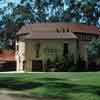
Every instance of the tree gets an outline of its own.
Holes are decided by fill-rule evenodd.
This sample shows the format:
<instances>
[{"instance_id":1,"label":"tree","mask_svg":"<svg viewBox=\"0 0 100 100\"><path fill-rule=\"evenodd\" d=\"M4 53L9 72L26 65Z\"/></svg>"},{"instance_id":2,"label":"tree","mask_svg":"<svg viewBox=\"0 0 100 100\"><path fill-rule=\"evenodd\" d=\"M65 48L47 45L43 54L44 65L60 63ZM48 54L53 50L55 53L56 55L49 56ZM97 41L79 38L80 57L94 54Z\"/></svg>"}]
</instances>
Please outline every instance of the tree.
<instances>
[{"instance_id":1,"label":"tree","mask_svg":"<svg viewBox=\"0 0 100 100\"><path fill-rule=\"evenodd\" d=\"M49 0L49 3L48 8L50 12L48 18L49 16L49 21L52 22L59 22L63 21L64 5L63 0Z\"/></svg>"},{"instance_id":2,"label":"tree","mask_svg":"<svg viewBox=\"0 0 100 100\"><path fill-rule=\"evenodd\" d=\"M46 0L35 0L34 10L35 10L36 21L41 22L46 22L46 15L44 1Z\"/></svg>"},{"instance_id":3,"label":"tree","mask_svg":"<svg viewBox=\"0 0 100 100\"><path fill-rule=\"evenodd\" d=\"M89 59L95 60L94 59L100 58L100 37L99 39L91 41L91 42L88 48L88 55Z\"/></svg>"},{"instance_id":4,"label":"tree","mask_svg":"<svg viewBox=\"0 0 100 100\"><path fill-rule=\"evenodd\" d=\"M68 22L69 21L70 22L77 23L90 24L94 24L98 26L100 25L100 16L99 18L100 14L100 1L98 0L67 0L70 2L66 3L66 7L67 7L64 12L64 20Z\"/></svg>"},{"instance_id":5,"label":"tree","mask_svg":"<svg viewBox=\"0 0 100 100\"><path fill-rule=\"evenodd\" d=\"M3 35L4 40L8 40L8 38L10 39L15 38L15 34L23 25L28 23L43 22L66 22L77 23L90 24L94 24L98 26L100 26L100 0L21 0L19 4L16 4L12 2L10 2L5 6L1 8L0 9L0 30L3 31L5 30L5 35L0 34L1 38ZM64 1L66 2L63 2ZM65 8L67 9L64 9Z\"/></svg>"}]
</instances>

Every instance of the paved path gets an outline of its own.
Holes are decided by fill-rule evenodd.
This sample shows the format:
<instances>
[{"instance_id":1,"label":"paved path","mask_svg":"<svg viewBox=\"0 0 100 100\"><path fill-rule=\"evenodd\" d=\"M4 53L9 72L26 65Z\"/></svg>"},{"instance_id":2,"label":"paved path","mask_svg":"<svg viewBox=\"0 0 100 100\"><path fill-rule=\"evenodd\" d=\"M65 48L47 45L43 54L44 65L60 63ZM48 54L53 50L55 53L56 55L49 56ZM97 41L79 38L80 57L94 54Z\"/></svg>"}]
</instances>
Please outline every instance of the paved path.
<instances>
[{"instance_id":1,"label":"paved path","mask_svg":"<svg viewBox=\"0 0 100 100\"><path fill-rule=\"evenodd\" d=\"M21 92L17 91L13 91L5 89L0 89L0 100L36 100L38 99L33 99L33 97L28 95L28 94Z\"/></svg>"},{"instance_id":2,"label":"paved path","mask_svg":"<svg viewBox=\"0 0 100 100\"><path fill-rule=\"evenodd\" d=\"M13 91L6 89L0 89L0 100L62 100L64 99L56 98L42 97L33 96L31 95L27 92Z\"/></svg>"}]
</instances>

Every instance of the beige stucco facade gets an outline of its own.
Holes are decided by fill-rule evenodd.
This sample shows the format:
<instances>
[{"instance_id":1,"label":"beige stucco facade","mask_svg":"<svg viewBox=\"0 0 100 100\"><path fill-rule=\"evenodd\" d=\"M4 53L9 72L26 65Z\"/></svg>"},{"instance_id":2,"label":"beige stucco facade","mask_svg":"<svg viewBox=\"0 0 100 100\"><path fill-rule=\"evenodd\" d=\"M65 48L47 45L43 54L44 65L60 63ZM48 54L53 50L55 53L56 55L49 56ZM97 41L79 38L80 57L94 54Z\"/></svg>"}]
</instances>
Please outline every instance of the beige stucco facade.
<instances>
[{"instance_id":1,"label":"beige stucco facade","mask_svg":"<svg viewBox=\"0 0 100 100\"><path fill-rule=\"evenodd\" d=\"M17 67L17 71L32 71L32 69L35 65L34 61L36 61L36 62L40 60L42 61L43 70L44 72L45 62L49 59L52 61L54 61L56 57L59 61L63 60L64 55L64 51L68 52L67 56L68 55L69 56L73 55L75 64L79 57L80 56L85 63L88 62L88 58L87 49L90 42L91 41L94 39L98 38L99 35L100 37L100 33L98 29L95 25L91 25L75 24L70 24L61 22L59 23L39 23L29 24L22 27L17 33L17 37L18 41L16 41L16 53ZM65 46L67 46L68 50L64 50Z\"/></svg>"},{"instance_id":2,"label":"beige stucco facade","mask_svg":"<svg viewBox=\"0 0 100 100\"><path fill-rule=\"evenodd\" d=\"M24 68L24 71L32 71L32 60L42 60L42 61L44 65L45 60L46 62L48 58L49 59L52 61L57 57L60 62L63 58L64 43L67 43L68 45L68 55L73 55L75 63L76 61L78 56L77 43L77 39L68 39L66 40L26 40L18 42L19 47L18 49L20 50L16 50L17 52L16 51L17 65L17 71L22 71ZM39 57L36 57L36 44L40 44L39 53ZM55 50L54 53L50 53L49 50ZM19 60L20 58L20 62Z\"/></svg>"}]
</instances>

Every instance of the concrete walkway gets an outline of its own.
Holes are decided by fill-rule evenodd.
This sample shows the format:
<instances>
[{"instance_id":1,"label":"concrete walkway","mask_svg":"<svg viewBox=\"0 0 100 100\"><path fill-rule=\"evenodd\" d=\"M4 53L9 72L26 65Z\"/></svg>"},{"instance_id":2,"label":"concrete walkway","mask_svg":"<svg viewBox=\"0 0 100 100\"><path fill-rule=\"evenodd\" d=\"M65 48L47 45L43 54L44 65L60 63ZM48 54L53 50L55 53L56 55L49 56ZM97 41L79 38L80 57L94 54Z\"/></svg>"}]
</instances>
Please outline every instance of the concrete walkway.
<instances>
[{"instance_id":1,"label":"concrete walkway","mask_svg":"<svg viewBox=\"0 0 100 100\"><path fill-rule=\"evenodd\" d=\"M15 71L10 71L6 72L0 72L0 74L8 74L12 73L10 74L14 73L12 74L19 73L26 73L24 74L31 73L49 73L47 72L30 72L18 71L19 72Z\"/></svg>"},{"instance_id":2,"label":"concrete walkway","mask_svg":"<svg viewBox=\"0 0 100 100\"><path fill-rule=\"evenodd\" d=\"M36 100L38 99L33 99L33 97L28 95L28 94L24 92L14 91L9 90L5 89L0 89L0 100Z\"/></svg>"},{"instance_id":3,"label":"concrete walkway","mask_svg":"<svg viewBox=\"0 0 100 100\"><path fill-rule=\"evenodd\" d=\"M39 96L41 97L35 96L30 95L28 92L25 91L23 92L18 91L14 91L6 89L0 89L0 100L65 100L60 98L55 98L43 97Z\"/></svg>"}]
</instances>

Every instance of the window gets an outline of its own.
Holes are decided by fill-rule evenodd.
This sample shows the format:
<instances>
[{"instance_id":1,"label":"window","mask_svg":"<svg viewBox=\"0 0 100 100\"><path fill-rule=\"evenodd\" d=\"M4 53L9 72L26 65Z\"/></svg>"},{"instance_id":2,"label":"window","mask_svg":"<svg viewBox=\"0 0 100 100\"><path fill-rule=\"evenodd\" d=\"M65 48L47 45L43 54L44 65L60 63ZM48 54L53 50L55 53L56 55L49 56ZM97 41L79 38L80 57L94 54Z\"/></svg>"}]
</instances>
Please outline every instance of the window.
<instances>
[{"instance_id":1,"label":"window","mask_svg":"<svg viewBox=\"0 0 100 100\"><path fill-rule=\"evenodd\" d=\"M57 28L56 31L58 33L61 31Z\"/></svg>"},{"instance_id":2,"label":"window","mask_svg":"<svg viewBox=\"0 0 100 100\"><path fill-rule=\"evenodd\" d=\"M90 41L91 39L91 35L87 35L85 34L81 36L81 40L84 41Z\"/></svg>"},{"instance_id":3,"label":"window","mask_svg":"<svg viewBox=\"0 0 100 100\"><path fill-rule=\"evenodd\" d=\"M49 49L48 50L48 54L56 54L57 50L55 49L51 49L53 48Z\"/></svg>"},{"instance_id":4,"label":"window","mask_svg":"<svg viewBox=\"0 0 100 100\"><path fill-rule=\"evenodd\" d=\"M45 48L45 52L49 55L56 55L58 51L56 48Z\"/></svg>"},{"instance_id":5,"label":"window","mask_svg":"<svg viewBox=\"0 0 100 100\"><path fill-rule=\"evenodd\" d=\"M86 38L86 40L90 41L91 39L92 41L92 36L88 35Z\"/></svg>"},{"instance_id":6,"label":"window","mask_svg":"<svg viewBox=\"0 0 100 100\"><path fill-rule=\"evenodd\" d=\"M91 41L91 40L93 36L91 35L85 34L79 33L81 34L75 34L78 36L79 40L84 41Z\"/></svg>"}]
</instances>

